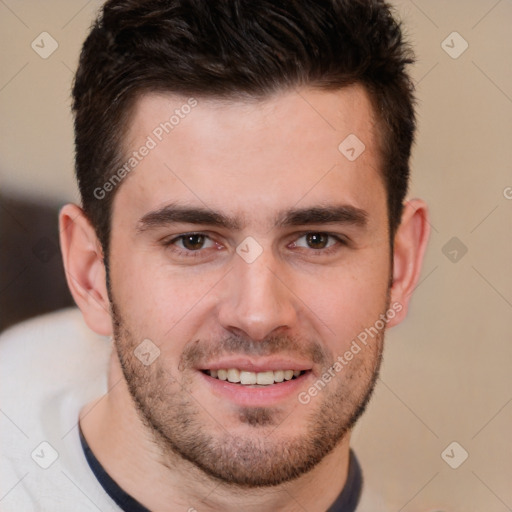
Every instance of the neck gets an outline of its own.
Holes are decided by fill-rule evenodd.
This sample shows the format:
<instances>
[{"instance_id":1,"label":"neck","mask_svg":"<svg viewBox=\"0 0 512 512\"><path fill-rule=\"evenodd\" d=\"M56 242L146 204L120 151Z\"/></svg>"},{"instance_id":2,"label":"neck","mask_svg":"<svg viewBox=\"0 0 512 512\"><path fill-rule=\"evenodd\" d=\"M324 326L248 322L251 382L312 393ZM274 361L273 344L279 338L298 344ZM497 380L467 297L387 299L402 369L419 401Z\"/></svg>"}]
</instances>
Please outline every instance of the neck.
<instances>
[{"instance_id":1,"label":"neck","mask_svg":"<svg viewBox=\"0 0 512 512\"><path fill-rule=\"evenodd\" d=\"M179 510L224 511L229 512L243 510L250 512L266 509L282 512L303 511L326 511L343 489L347 477L349 458L349 434L310 472L290 482L273 487L245 489L221 482L205 474L194 465L175 454L163 454L155 441L152 433L139 417L117 360L113 353L109 378L109 392L99 399L87 405L80 413L80 422L83 433L91 449L102 466L122 489L150 510L172 511Z\"/></svg>"}]
</instances>

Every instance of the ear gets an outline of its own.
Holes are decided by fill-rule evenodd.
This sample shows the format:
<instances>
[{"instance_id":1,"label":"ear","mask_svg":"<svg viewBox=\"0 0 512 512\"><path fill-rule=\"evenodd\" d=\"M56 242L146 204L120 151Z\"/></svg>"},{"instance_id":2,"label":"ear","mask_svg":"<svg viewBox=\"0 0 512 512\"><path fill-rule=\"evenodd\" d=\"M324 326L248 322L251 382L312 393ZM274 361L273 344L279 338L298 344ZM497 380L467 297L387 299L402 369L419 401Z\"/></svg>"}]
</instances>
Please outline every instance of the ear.
<instances>
[{"instance_id":1,"label":"ear","mask_svg":"<svg viewBox=\"0 0 512 512\"><path fill-rule=\"evenodd\" d=\"M82 209L73 204L68 204L61 209L59 216L60 242L63 260L68 286L76 303L80 309L87 324L96 333L107 336L112 335L112 326L109 301L106 284L106 273L101 245L93 228Z\"/></svg>"},{"instance_id":2,"label":"ear","mask_svg":"<svg viewBox=\"0 0 512 512\"><path fill-rule=\"evenodd\" d=\"M394 308L397 313L388 323L390 327L398 324L406 317L410 299L420 277L422 263L430 232L430 225L428 219L428 208L424 201L417 199L405 201L401 222L395 235L394 244L393 269L393 281L391 289L391 304L400 304L401 307Z\"/></svg>"}]
</instances>

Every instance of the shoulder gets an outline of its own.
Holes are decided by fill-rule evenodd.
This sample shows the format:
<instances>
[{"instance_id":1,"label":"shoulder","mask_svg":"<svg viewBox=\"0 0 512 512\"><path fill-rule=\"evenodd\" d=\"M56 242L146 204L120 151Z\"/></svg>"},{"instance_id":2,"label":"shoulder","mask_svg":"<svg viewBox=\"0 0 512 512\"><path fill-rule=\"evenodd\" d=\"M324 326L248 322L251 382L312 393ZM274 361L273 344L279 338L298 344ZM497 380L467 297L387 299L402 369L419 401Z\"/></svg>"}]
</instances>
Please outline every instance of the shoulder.
<instances>
[{"instance_id":1,"label":"shoulder","mask_svg":"<svg viewBox=\"0 0 512 512\"><path fill-rule=\"evenodd\" d=\"M67 370L71 372L75 367L80 367L92 359L102 356L109 347L110 343L108 339L92 332L86 325L78 308L70 308L37 317L13 326L0 335L0 374L3 381L16 372L17 382L24 375L33 379L39 376L53 376L56 370Z\"/></svg>"},{"instance_id":2,"label":"shoulder","mask_svg":"<svg viewBox=\"0 0 512 512\"><path fill-rule=\"evenodd\" d=\"M41 345L42 341L51 339L57 342L66 339L68 335L78 336L81 338L95 336L87 328L83 320L80 310L74 307L36 317L17 324L9 328L0 335L0 350L3 352L11 350L17 350L20 346L24 346L28 343L33 343L36 347Z\"/></svg>"},{"instance_id":3,"label":"shoulder","mask_svg":"<svg viewBox=\"0 0 512 512\"><path fill-rule=\"evenodd\" d=\"M98 500L105 500L90 474L79 445L77 426L79 412L84 405L107 391L107 374L111 345L110 339L95 334L87 327L78 309L72 308L35 318L8 329L0 337L0 436L3 442L0 446L0 453L3 463L0 470L0 495L7 496L3 503L11 510L69 510L62 488L69 486L70 480L79 481L90 488L90 495L98 494ZM79 510L90 510L86 506ZM73 497L73 489L68 494ZM105 506L104 510L114 510Z\"/></svg>"},{"instance_id":4,"label":"shoulder","mask_svg":"<svg viewBox=\"0 0 512 512\"><path fill-rule=\"evenodd\" d=\"M53 428L68 410L77 408L82 402L105 392L111 343L109 339L95 334L86 326L78 309L72 308L35 318L12 327L0 335L0 401L3 413L22 430L41 427L45 420L51 420ZM59 418L49 416L50 411L61 416Z\"/></svg>"}]
</instances>

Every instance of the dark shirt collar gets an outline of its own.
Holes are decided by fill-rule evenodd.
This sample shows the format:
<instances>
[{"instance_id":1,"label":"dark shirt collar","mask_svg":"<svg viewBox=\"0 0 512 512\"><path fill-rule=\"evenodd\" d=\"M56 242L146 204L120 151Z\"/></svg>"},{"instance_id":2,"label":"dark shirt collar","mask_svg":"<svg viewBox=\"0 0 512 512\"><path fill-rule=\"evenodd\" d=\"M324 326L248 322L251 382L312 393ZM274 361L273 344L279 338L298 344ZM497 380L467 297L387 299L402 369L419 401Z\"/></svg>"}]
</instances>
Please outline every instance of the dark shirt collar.
<instances>
[{"instance_id":1,"label":"dark shirt collar","mask_svg":"<svg viewBox=\"0 0 512 512\"><path fill-rule=\"evenodd\" d=\"M105 491L124 512L150 512L150 511L122 489L110 476L103 467L95 456L88 444L79 425L79 432L82 448L87 461L96 478ZM346 482L342 491L330 508L325 512L355 512L361 494L362 486L362 474L360 466L352 450L350 450L349 469Z\"/></svg>"}]
</instances>

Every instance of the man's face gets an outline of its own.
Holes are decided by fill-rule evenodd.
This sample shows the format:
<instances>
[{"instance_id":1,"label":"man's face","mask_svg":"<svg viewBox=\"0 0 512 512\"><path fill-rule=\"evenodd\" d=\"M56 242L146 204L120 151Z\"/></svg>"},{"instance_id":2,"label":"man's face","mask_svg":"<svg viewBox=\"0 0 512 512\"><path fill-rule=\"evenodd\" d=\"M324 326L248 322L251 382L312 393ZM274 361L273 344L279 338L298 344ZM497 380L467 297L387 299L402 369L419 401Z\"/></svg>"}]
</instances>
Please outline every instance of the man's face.
<instances>
[{"instance_id":1,"label":"man's face","mask_svg":"<svg viewBox=\"0 0 512 512\"><path fill-rule=\"evenodd\" d=\"M209 474L228 482L249 486L280 484L309 470L334 448L363 410L377 376L383 339L383 329L349 359L343 357L362 330L373 327L389 306L390 255L385 186L380 176L375 124L367 94L358 86L335 92L304 90L277 95L264 101L228 102L198 99L194 108L182 108L189 99L167 95L149 95L139 99L126 142L126 160L143 145L151 148L119 186L113 205L110 257L110 284L116 323L115 336L119 359L141 418L164 454L184 457ZM179 121L167 133L158 127L172 116L176 108L180 111ZM353 142L338 147L352 133L365 145L365 150L354 160L362 147ZM331 379L321 377L331 367Z\"/></svg>"}]
</instances>

